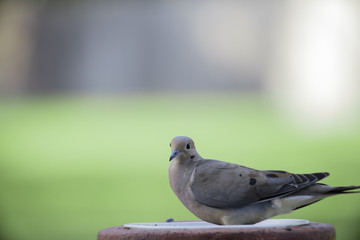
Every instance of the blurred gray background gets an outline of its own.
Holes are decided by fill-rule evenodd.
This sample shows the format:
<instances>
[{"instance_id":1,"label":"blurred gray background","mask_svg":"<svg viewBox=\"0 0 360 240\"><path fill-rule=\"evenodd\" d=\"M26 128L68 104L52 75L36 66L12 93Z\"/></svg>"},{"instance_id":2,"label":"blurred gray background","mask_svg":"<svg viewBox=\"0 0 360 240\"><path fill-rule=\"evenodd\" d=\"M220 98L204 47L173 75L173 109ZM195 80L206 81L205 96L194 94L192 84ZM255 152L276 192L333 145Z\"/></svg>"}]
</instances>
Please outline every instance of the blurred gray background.
<instances>
[{"instance_id":1,"label":"blurred gray background","mask_svg":"<svg viewBox=\"0 0 360 240\"><path fill-rule=\"evenodd\" d=\"M227 0L188 1L32 0L0 0L0 186L2 193L0 200L0 239L94 239L98 230L108 227L131 222L162 221L169 217L179 220L197 220L176 198L169 187L167 172L170 140L176 135L187 135L195 140L202 156L236 163L259 169L279 169L298 173L328 170L332 175L323 182L333 185L360 184L358 170L360 166L360 80L360 2L356 0L339 0L285 1L263 0L235 1ZM359 196L355 194L329 199L287 215L286 218L301 218L334 224L339 239L359 239Z\"/></svg>"},{"instance_id":2,"label":"blurred gray background","mask_svg":"<svg viewBox=\"0 0 360 240\"><path fill-rule=\"evenodd\" d=\"M80 1L43 1L36 4L33 2L3 1L1 9L2 28L1 33L2 92L43 92L76 91L111 92L177 90L181 89L204 90L221 90L238 89L261 91L264 87L264 77L275 32L274 28L284 10L284 5L279 2L260 1L234 2L222 3L218 1Z\"/></svg>"}]
</instances>

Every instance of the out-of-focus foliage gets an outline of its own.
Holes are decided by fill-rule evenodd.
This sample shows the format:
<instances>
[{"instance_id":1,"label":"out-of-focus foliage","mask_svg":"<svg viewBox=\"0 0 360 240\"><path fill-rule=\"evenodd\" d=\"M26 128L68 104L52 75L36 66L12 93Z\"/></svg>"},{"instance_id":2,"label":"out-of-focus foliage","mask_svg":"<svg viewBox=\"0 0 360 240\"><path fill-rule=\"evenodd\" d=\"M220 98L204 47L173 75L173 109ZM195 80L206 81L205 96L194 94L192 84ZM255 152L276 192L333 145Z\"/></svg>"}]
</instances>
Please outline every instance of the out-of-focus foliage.
<instances>
[{"instance_id":1,"label":"out-of-focus foliage","mask_svg":"<svg viewBox=\"0 0 360 240\"><path fill-rule=\"evenodd\" d=\"M190 95L156 96L143 95L118 98L103 97L89 98L32 98L13 100L3 100L0 106L0 128L1 136L0 165L1 169L0 182L2 193L0 201L2 236L8 239L93 239L99 230L108 227L133 222L163 221L170 216L176 220L197 220L192 214L182 206L169 187L167 174L170 140L176 135L187 135L194 139L199 152L203 157L223 160L261 169L286 170L301 173L320 171L330 171L332 176L322 182L334 185L344 185L359 184L360 126L346 132L316 137L299 132L285 123L262 96L214 95ZM359 194L331 198L290 214L285 218L301 218L333 224L336 228L338 239L359 239Z\"/></svg>"}]
</instances>

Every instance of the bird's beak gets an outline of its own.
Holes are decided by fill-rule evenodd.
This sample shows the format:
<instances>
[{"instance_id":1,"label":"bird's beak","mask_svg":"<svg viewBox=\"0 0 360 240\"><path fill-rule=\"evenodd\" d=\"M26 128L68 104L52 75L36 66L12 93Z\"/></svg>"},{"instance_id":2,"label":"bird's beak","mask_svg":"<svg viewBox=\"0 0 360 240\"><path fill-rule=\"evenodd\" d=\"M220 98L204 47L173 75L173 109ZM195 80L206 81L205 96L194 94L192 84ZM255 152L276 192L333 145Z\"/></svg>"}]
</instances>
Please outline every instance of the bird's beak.
<instances>
[{"instance_id":1,"label":"bird's beak","mask_svg":"<svg viewBox=\"0 0 360 240\"><path fill-rule=\"evenodd\" d=\"M172 151L169 161L170 161L176 157L179 153L180 151L175 150L173 151Z\"/></svg>"}]
</instances>

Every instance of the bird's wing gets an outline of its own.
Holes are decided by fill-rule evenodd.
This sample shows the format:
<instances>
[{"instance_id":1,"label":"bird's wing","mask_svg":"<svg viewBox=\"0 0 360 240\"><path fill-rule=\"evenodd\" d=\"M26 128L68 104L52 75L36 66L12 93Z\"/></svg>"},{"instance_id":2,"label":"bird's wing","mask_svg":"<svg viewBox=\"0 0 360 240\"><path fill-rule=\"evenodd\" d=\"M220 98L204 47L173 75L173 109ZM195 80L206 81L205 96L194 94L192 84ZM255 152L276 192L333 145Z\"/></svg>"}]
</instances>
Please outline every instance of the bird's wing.
<instances>
[{"instance_id":1,"label":"bird's wing","mask_svg":"<svg viewBox=\"0 0 360 240\"><path fill-rule=\"evenodd\" d=\"M235 208L250 204L268 200L277 197L287 195L300 190L312 184L329 175L328 173L298 174L294 174L282 171L261 171L245 167L240 165L223 162L215 160L200 160L192 173L189 184L190 189L196 201L205 205L216 208Z\"/></svg>"}]
</instances>

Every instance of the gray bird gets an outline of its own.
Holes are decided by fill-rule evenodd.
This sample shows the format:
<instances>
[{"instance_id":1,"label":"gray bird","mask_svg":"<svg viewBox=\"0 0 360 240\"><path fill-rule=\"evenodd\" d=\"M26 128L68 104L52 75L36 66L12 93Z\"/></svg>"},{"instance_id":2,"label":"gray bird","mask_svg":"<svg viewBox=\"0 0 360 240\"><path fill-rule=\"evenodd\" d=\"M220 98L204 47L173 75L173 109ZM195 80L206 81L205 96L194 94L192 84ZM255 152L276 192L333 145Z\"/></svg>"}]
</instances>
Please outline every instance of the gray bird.
<instances>
[{"instance_id":1,"label":"gray bird","mask_svg":"<svg viewBox=\"0 0 360 240\"><path fill-rule=\"evenodd\" d=\"M339 194L356 192L348 192L348 190L358 189L360 186L333 187L316 182L330 175L329 173L323 172L308 174L294 174L283 171L262 171L231 163L214 160L204 159L197 153L193 140L187 137L180 136L173 139L170 144L172 152L170 157L169 176L170 184L173 191L180 200L191 212L202 220L216 224L223 225L253 224L274 216L288 213L294 210L307 206L327 197Z\"/></svg>"}]
</instances>

